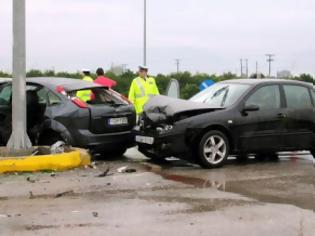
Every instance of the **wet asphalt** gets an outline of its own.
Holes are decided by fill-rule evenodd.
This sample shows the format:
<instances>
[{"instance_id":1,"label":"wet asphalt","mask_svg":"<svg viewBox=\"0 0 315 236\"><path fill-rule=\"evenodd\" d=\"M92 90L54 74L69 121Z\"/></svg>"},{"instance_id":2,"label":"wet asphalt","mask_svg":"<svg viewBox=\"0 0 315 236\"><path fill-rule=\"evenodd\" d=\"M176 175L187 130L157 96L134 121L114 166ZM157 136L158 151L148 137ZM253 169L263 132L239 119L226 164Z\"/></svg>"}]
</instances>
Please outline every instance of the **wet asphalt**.
<instances>
[{"instance_id":1,"label":"wet asphalt","mask_svg":"<svg viewBox=\"0 0 315 236\"><path fill-rule=\"evenodd\" d=\"M311 236L315 235L315 170L312 157L307 153L291 153L280 156L279 160L267 161L258 161L252 158L244 162L240 162L231 157L223 168L207 170L185 161L173 158L159 163L150 161L135 149L129 149L124 158L110 159L106 157L84 168L54 173L47 172L0 175L0 235L140 235L211 235L226 236L235 235L246 236L259 235ZM122 169L135 170L131 172L121 172Z\"/></svg>"},{"instance_id":2,"label":"wet asphalt","mask_svg":"<svg viewBox=\"0 0 315 236\"><path fill-rule=\"evenodd\" d=\"M279 153L278 159L256 160L252 155L246 160L240 161L233 157L229 157L227 164L223 167L216 169L203 169L198 165L182 160L175 158L167 158L166 161L154 162L147 160L147 164L157 166L160 168L153 168L153 172L161 176L166 179L194 186L200 188L215 188L221 191L235 193L264 202L271 203L290 204L305 209L315 211L315 164L312 155L308 152L290 152L286 153ZM131 150L126 154L132 159L136 156L144 158L141 154L138 154L136 150Z\"/></svg>"}]
</instances>

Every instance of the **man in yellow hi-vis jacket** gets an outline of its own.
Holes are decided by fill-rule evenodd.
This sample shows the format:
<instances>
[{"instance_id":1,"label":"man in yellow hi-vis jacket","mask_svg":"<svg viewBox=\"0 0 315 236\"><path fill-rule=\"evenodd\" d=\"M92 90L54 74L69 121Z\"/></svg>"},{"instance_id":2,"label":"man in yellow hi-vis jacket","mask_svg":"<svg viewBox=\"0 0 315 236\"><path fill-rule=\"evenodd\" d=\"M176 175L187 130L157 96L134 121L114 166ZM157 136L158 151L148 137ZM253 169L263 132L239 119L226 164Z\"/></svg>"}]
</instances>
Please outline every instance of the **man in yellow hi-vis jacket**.
<instances>
[{"instance_id":1,"label":"man in yellow hi-vis jacket","mask_svg":"<svg viewBox=\"0 0 315 236\"><path fill-rule=\"evenodd\" d=\"M156 84L155 79L147 76L148 70L148 68L144 66L139 66L139 73L138 71L139 76L132 81L129 92L129 96L128 97L130 101L134 104L136 111L137 115L141 114L143 111L143 107L146 103L148 100L150 95L158 95L159 91Z\"/></svg>"},{"instance_id":2,"label":"man in yellow hi-vis jacket","mask_svg":"<svg viewBox=\"0 0 315 236\"><path fill-rule=\"evenodd\" d=\"M81 90L76 93L76 96L82 100L82 101L86 102L90 100L91 100L91 92L92 94L91 90ZM90 82L93 82L93 80L90 73L90 70L86 69L84 69L82 70L83 76L82 80Z\"/></svg>"}]
</instances>

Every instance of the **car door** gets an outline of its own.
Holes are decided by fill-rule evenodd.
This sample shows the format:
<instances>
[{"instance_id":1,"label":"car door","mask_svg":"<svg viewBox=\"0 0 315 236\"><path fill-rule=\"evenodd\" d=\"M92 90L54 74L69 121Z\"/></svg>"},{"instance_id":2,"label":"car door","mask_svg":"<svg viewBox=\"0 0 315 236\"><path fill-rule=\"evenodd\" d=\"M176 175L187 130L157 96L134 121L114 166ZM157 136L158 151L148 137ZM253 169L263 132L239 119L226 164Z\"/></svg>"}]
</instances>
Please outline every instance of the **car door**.
<instances>
[{"instance_id":1,"label":"car door","mask_svg":"<svg viewBox=\"0 0 315 236\"><path fill-rule=\"evenodd\" d=\"M265 85L257 88L245 98L241 106L238 116L235 120L234 128L235 126L234 134L236 134L236 140L238 148L243 152L247 152L279 150L283 148L283 136L286 131L285 126L285 115L282 106L283 106L281 97L280 88L278 85ZM260 110L243 112L243 108L249 106L258 106Z\"/></svg>"},{"instance_id":2,"label":"car door","mask_svg":"<svg viewBox=\"0 0 315 236\"><path fill-rule=\"evenodd\" d=\"M312 98L312 91L308 87L300 85L294 85L288 84L282 86L284 92L285 98L286 109L287 119L287 129L288 131L286 137L285 136L286 149L290 150L307 149L313 148L314 140L314 134L315 128L314 121L315 113L314 102Z\"/></svg>"},{"instance_id":3,"label":"car door","mask_svg":"<svg viewBox=\"0 0 315 236\"><path fill-rule=\"evenodd\" d=\"M11 84L5 84L0 87L0 145L5 145L7 142L10 136L12 128L11 129L12 113L11 104L12 88Z\"/></svg>"}]
</instances>

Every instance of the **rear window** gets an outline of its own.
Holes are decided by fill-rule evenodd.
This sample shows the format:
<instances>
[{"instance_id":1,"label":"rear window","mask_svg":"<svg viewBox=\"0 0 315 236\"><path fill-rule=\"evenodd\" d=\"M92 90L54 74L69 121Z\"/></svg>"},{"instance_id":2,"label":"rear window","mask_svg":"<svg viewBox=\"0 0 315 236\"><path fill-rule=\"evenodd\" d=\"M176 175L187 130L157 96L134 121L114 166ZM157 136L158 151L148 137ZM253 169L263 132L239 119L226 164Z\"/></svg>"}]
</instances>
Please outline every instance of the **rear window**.
<instances>
[{"instance_id":1,"label":"rear window","mask_svg":"<svg viewBox=\"0 0 315 236\"><path fill-rule=\"evenodd\" d=\"M86 101L88 104L95 105L102 105L106 104L119 105L127 105L128 101L122 97L123 96L114 91L104 88L91 88L93 89L85 90L87 89L81 90L77 90L69 92L68 94L71 98L78 97L78 94L80 94L80 91L90 92L90 99Z\"/></svg>"}]
</instances>

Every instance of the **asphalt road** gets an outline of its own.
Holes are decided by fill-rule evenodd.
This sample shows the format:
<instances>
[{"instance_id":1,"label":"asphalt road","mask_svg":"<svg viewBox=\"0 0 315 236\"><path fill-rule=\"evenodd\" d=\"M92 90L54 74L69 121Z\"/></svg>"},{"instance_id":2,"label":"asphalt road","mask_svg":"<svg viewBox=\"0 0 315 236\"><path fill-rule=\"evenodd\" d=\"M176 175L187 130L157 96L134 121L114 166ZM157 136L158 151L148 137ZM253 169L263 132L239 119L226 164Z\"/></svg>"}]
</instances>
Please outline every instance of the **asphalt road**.
<instances>
[{"instance_id":1,"label":"asphalt road","mask_svg":"<svg viewBox=\"0 0 315 236\"><path fill-rule=\"evenodd\" d=\"M171 159L162 163L153 163L133 149L126 152L126 158L119 160L109 160L81 169L52 174L44 173L0 176L0 235L177 235L295 235L315 235L315 169L310 155L304 154L281 156L277 162L257 162L254 158L242 164L231 158L226 166L220 169L207 170L178 159ZM120 173L116 170L125 166L137 172L127 173Z\"/></svg>"}]
</instances>

